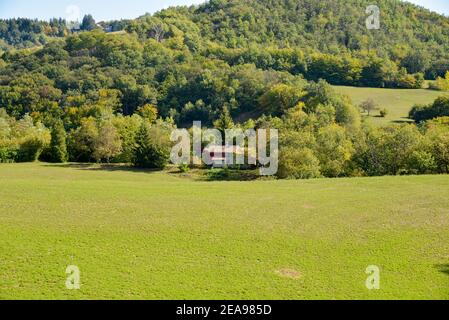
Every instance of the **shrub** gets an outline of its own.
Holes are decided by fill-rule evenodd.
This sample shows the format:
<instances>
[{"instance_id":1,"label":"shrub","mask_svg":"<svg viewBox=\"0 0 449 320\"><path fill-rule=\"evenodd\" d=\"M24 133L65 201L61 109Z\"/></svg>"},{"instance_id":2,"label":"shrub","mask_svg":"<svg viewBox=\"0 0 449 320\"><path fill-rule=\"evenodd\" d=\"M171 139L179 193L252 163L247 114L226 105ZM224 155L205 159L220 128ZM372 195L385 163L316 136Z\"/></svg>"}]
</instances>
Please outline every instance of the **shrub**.
<instances>
[{"instance_id":1,"label":"shrub","mask_svg":"<svg viewBox=\"0 0 449 320\"><path fill-rule=\"evenodd\" d=\"M449 127L446 125L433 125L426 131L426 136L430 150L433 157L437 166L437 171L441 173L449 173Z\"/></svg>"},{"instance_id":2,"label":"shrub","mask_svg":"<svg viewBox=\"0 0 449 320\"><path fill-rule=\"evenodd\" d=\"M39 157L45 148L47 148L50 142L50 133L40 122L34 124L33 120L29 115L25 115L22 119L16 120L6 114L0 108L0 162L10 162L17 161L21 162L36 161Z\"/></svg>"},{"instance_id":3,"label":"shrub","mask_svg":"<svg viewBox=\"0 0 449 320\"><path fill-rule=\"evenodd\" d=\"M445 78L439 77L435 80L435 82L430 83L429 88L434 90L445 91L449 91L449 70L444 77Z\"/></svg>"},{"instance_id":4,"label":"shrub","mask_svg":"<svg viewBox=\"0 0 449 320\"><path fill-rule=\"evenodd\" d=\"M17 157L17 150L13 148L4 146L3 146L1 147L0 148L0 163L10 163L14 162Z\"/></svg>"},{"instance_id":5,"label":"shrub","mask_svg":"<svg viewBox=\"0 0 449 320\"><path fill-rule=\"evenodd\" d=\"M14 133L11 137L11 143L18 145L17 158L17 162L28 162L37 161L44 150L49 146L51 139L51 134L47 128L39 122L34 124L31 116L25 115L24 118L16 122L13 126L13 131Z\"/></svg>"},{"instance_id":6,"label":"shrub","mask_svg":"<svg viewBox=\"0 0 449 320\"><path fill-rule=\"evenodd\" d=\"M191 170L190 169L190 168L188 164L182 164L178 166L179 171L182 173L186 173Z\"/></svg>"},{"instance_id":7,"label":"shrub","mask_svg":"<svg viewBox=\"0 0 449 320\"><path fill-rule=\"evenodd\" d=\"M384 118L388 115L388 110L385 108L384 108L380 110L380 115L383 119Z\"/></svg>"},{"instance_id":8,"label":"shrub","mask_svg":"<svg viewBox=\"0 0 449 320\"><path fill-rule=\"evenodd\" d=\"M428 105L415 105L409 113L409 117L417 122L421 122L429 120L440 117L445 117L449 116L449 96L443 96L436 99L432 104Z\"/></svg>"},{"instance_id":9,"label":"shrub","mask_svg":"<svg viewBox=\"0 0 449 320\"><path fill-rule=\"evenodd\" d=\"M445 116L447 117L440 117L430 120L426 122L427 127L429 128L433 126L449 126L449 116Z\"/></svg>"},{"instance_id":10,"label":"shrub","mask_svg":"<svg viewBox=\"0 0 449 320\"><path fill-rule=\"evenodd\" d=\"M29 137L24 140L20 145L17 155L17 162L32 162L38 160L47 143L38 137Z\"/></svg>"},{"instance_id":11,"label":"shrub","mask_svg":"<svg viewBox=\"0 0 449 320\"><path fill-rule=\"evenodd\" d=\"M213 168L209 170L207 175L209 180L218 180L216 181L225 180L230 180L231 178L231 172L229 168L226 167L221 169Z\"/></svg>"},{"instance_id":12,"label":"shrub","mask_svg":"<svg viewBox=\"0 0 449 320\"><path fill-rule=\"evenodd\" d=\"M316 156L314 155L313 151L307 148L299 149L288 147L281 150L280 157L279 168L277 176L280 178L289 179L307 179L316 178L321 176L320 169L320 163Z\"/></svg>"},{"instance_id":13,"label":"shrub","mask_svg":"<svg viewBox=\"0 0 449 320\"><path fill-rule=\"evenodd\" d=\"M437 168L436 162L432 154L429 152L421 150L417 150L412 153L409 160L409 172L415 174L429 174L434 172Z\"/></svg>"}]
</instances>

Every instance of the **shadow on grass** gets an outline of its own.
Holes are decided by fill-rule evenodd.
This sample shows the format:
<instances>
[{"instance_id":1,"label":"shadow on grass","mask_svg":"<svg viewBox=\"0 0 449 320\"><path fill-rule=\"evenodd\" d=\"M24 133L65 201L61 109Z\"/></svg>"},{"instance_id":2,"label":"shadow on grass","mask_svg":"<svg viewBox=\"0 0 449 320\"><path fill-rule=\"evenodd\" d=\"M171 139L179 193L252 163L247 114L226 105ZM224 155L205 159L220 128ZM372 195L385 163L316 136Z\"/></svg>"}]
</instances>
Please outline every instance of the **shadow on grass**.
<instances>
[{"instance_id":1,"label":"shadow on grass","mask_svg":"<svg viewBox=\"0 0 449 320\"><path fill-rule=\"evenodd\" d=\"M414 123L414 120L407 117L401 117L401 120L396 120L392 121L392 123L401 124L409 124Z\"/></svg>"},{"instance_id":2,"label":"shadow on grass","mask_svg":"<svg viewBox=\"0 0 449 320\"><path fill-rule=\"evenodd\" d=\"M251 181L260 180L260 177L255 170L244 170L222 169L204 169L206 168L199 169L197 168L188 170L187 172L183 172L177 168L167 171L168 174L181 178L186 178L194 181L201 182L228 181Z\"/></svg>"},{"instance_id":3,"label":"shadow on grass","mask_svg":"<svg viewBox=\"0 0 449 320\"><path fill-rule=\"evenodd\" d=\"M205 179L207 181L252 181L257 180L261 177L253 170L242 170L220 169L212 169L207 172Z\"/></svg>"},{"instance_id":4,"label":"shadow on grass","mask_svg":"<svg viewBox=\"0 0 449 320\"><path fill-rule=\"evenodd\" d=\"M67 168L79 170L94 171L103 171L116 172L120 171L140 173L154 173L161 172L161 170L155 169L143 169L125 165L117 164L103 164L81 163L69 163L65 164L43 164L47 167L62 168Z\"/></svg>"},{"instance_id":5,"label":"shadow on grass","mask_svg":"<svg viewBox=\"0 0 449 320\"><path fill-rule=\"evenodd\" d=\"M439 271L446 274L447 275L449 275L449 264L440 264L435 266Z\"/></svg>"},{"instance_id":6,"label":"shadow on grass","mask_svg":"<svg viewBox=\"0 0 449 320\"><path fill-rule=\"evenodd\" d=\"M222 169L211 169L207 170L203 169L193 170L186 172L182 172L176 167L168 167L164 170L154 169L143 169L121 164L105 164L83 163L77 163L55 164L46 163L42 166L57 168L66 168L85 171L99 171L144 173L151 174L163 172L170 174L170 175L182 178L189 178L198 181L210 181L208 182L217 181L251 181L258 180L261 178L257 171L258 170L244 170Z\"/></svg>"}]
</instances>

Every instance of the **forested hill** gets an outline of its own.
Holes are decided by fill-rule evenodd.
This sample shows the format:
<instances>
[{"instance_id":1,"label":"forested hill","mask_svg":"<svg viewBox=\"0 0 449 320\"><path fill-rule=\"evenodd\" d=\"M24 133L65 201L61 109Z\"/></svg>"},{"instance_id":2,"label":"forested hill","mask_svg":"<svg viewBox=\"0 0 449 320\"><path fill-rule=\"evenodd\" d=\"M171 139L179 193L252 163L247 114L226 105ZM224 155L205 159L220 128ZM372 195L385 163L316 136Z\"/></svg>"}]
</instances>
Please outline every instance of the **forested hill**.
<instances>
[{"instance_id":1,"label":"forested hill","mask_svg":"<svg viewBox=\"0 0 449 320\"><path fill-rule=\"evenodd\" d=\"M202 6L192 14L192 20L200 26L203 36L223 43L230 47L239 47L254 43L265 44L272 43L284 46L310 47L325 52L337 52L344 49L355 50L366 50L378 48L392 54L395 48L404 46L415 49L423 49L429 52L441 55L449 48L449 19L443 16L403 1L395 0L332 0L328 1L308 0L216 0ZM380 8L381 16L381 30L367 30L365 22L369 14L366 14L366 8L374 3Z\"/></svg>"},{"instance_id":2,"label":"forested hill","mask_svg":"<svg viewBox=\"0 0 449 320\"><path fill-rule=\"evenodd\" d=\"M36 19L20 18L4 19L0 19L0 50L21 49L33 48L34 47L44 45L56 38L62 38L68 36L76 29L80 31L90 31L94 29L104 29L110 31L120 31L128 24L128 20L101 22L97 24L91 15L86 15L80 23L67 23L66 19L58 18L54 18L47 21L40 21Z\"/></svg>"},{"instance_id":3,"label":"forested hill","mask_svg":"<svg viewBox=\"0 0 449 320\"><path fill-rule=\"evenodd\" d=\"M35 19L17 18L19 19L14 19L0 20L0 49L6 50L12 48L27 48L47 43L50 38L66 36L69 32L66 26L65 20L61 19L52 19L49 21L39 21Z\"/></svg>"},{"instance_id":4,"label":"forested hill","mask_svg":"<svg viewBox=\"0 0 449 320\"><path fill-rule=\"evenodd\" d=\"M196 49L201 45L208 47L209 55L217 55L231 63L246 62L241 50L249 47L257 51L261 47L297 48L307 53L316 52L365 59L374 55L393 61L399 69L404 66L410 74L422 72L429 79L444 75L449 66L449 18L401 0L376 0L381 12L381 30L367 30L365 22L368 15L365 11L368 6L374 3L370 0L334 0L330 1L310 0L211 0L200 6L173 8L139 18L133 21L122 22L121 30L126 23L129 32L136 32L144 39L150 37L170 37L181 31L186 37L191 49ZM47 43L53 37L64 37L70 33L62 19L53 19L48 22L25 19L0 20L0 48L6 49L10 46L24 48ZM274 67L267 62L266 56L251 59L263 67ZM296 68L303 72L303 65ZM211 46L207 41L213 42L216 46ZM324 77L321 73L315 77ZM365 85L379 85L373 83Z\"/></svg>"},{"instance_id":5,"label":"forested hill","mask_svg":"<svg viewBox=\"0 0 449 320\"><path fill-rule=\"evenodd\" d=\"M265 47L270 46L299 48L304 51L318 51L322 53L341 54L352 52L353 56L366 58L367 52L374 52L381 57L386 57L395 62L399 67L406 67L409 73L426 72L427 78L433 78L437 75L443 75L449 67L449 18L409 3L398 0L379 0L375 2L379 6L381 14L381 30L367 30L366 25L366 8L374 3L370 0L334 0L330 1L310 0L213 0L197 8L173 10L168 10L157 13L155 17L160 18L167 29L173 30L174 25L194 39L210 40L227 48ZM129 30L140 31L140 35L152 34L151 29L155 22L154 17L146 16L134 22Z\"/></svg>"}]
</instances>

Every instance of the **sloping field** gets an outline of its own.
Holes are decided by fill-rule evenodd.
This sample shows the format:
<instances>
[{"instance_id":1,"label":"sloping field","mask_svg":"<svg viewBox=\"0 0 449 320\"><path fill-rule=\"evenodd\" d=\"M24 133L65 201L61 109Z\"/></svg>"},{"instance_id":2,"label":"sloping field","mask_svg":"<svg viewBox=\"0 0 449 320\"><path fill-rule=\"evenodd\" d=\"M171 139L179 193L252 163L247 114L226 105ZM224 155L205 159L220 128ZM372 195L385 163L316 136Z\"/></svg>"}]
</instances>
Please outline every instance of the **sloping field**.
<instances>
[{"instance_id":1,"label":"sloping field","mask_svg":"<svg viewBox=\"0 0 449 320\"><path fill-rule=\"evenodd\" d=\"M443 92L424 89L392 89L370 88L366 88L339 86L333 86L337 93L348 95L355 105L359 105L364 101L371 98L377 103L380 109L384 108L388 110L388 115L384 118L379 117L379 111L374 111L368 119L379 125L397 122L398 123L411 121L408 117L410 109L416 104L427 104L431 103L440 96L447 94Z\"/></svg>"},{"instance_id":2,"label":"sloping field","mask_svg":"<svg viewBox=\"0 0 449 320\"><path fill-rule=\"evenodd\" d=\"M0 298L77 299L185 299L341 299L346 298L369 299L399 298L449 299L449 180L447 176L396 177L299 181L200 182L167 173L153 173L79 165L14 164L0 166ZM76 265L81 271L81 290L66 290L66 267ZM370 264L380 268L380 290L368 290L365 285L366 269Z\"/></svg>"}]
</instances>

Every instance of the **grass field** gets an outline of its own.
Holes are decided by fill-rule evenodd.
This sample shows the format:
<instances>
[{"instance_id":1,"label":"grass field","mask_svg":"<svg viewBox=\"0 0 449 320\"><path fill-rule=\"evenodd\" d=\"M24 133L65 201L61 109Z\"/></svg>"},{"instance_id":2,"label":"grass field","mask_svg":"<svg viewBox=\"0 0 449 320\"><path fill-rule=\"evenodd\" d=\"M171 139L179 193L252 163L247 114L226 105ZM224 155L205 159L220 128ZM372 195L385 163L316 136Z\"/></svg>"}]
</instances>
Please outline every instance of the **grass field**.
<instances>
[{"instance_id":1,"label":"grass field","mask_svg":"<svg viewBox=\"0 0 449 320\"><path fill-rule=\"evenodd\" d=\"M370 98L372 98L379 106L379 108L386 108L389 113L385 118L378 117L379 112L374 112L369 118L369 120L377 124L386 124L394 122L409 122L408 116L410 109L416 104L428 104L432 102L440 96L447 94L448 93L424 89L415 90L411 89L392 89L370 88L365 88L338 86L334 86L335 90L339 93L347 95L350 97L354 104L358 105L362 102Z\"/></svg>"},{"instance_id":2,"label":"grass field","mask_svg":"<svg viewBox=\"0 0 449 320\"><path fill-rule=\"evenodd\" d=\"M203 182L166 173L153 173L85 166L34 164L0 164L0 299L44 299L225 299L449 299L449 181L448 176L394 177L298 181ZM77 265L81 271L81 290L67 290L65 286L67 265ZM380 290L367 290L365 270L370 264L380 267Z\"/></svg>"}]
</instances>

